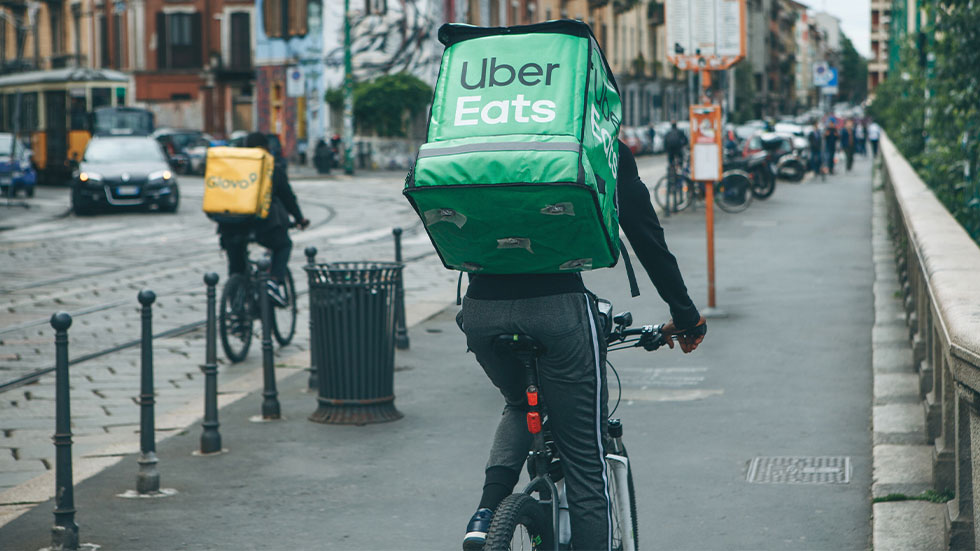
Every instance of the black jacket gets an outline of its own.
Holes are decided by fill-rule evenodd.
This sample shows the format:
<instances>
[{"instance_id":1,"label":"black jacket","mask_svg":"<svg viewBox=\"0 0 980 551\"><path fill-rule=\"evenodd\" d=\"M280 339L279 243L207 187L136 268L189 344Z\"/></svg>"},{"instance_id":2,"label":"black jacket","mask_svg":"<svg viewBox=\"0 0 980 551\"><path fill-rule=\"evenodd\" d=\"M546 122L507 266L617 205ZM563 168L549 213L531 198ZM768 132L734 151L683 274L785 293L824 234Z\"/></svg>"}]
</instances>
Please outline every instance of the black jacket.
<instances>
[{"instance_id":1,"label":"black jacket","mask_svg":"<svg viewBox=\"0 0 980 551\"><path fill-rule=\"evenodd\" d=\"M619 207L619 223L640 262L663 300L667 303L676 326L681 330L695 326L701 317L689 295L675 259L665 243L664 232L651 201L649 190L639 177L635 159L627 146L619 141L619 160L616 189ZM510 300L575 292L586 292L580 273L568 274L519 274L509 275L471 274L466 296L471 298L487 300Z\"/></svg>"}]
</instances>

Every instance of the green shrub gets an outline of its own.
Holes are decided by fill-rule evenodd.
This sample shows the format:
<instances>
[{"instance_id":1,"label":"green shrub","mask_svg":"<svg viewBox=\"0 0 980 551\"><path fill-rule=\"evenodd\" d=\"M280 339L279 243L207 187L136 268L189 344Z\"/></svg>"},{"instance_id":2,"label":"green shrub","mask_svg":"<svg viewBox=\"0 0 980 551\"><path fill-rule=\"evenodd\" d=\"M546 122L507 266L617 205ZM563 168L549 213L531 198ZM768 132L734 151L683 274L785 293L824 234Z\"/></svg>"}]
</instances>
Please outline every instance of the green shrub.
<instances>
[{"instance_id":1,"label":"green shrub","mask_svg":"<svg viewBox=\"0 0 980 551\"><path fill-rule=\"evenodd\" d=\"M355 127L361 132L372 132L382 137L404 137L406 133L406 123L408 118L425 112L432 98L433 89L419 79L407 73L399 73L380 77L371 81L354 83L353 98ZM335 113L342 112L344 94L341 88L327 90L325 100Z\"/></svg>"}]
</instances>

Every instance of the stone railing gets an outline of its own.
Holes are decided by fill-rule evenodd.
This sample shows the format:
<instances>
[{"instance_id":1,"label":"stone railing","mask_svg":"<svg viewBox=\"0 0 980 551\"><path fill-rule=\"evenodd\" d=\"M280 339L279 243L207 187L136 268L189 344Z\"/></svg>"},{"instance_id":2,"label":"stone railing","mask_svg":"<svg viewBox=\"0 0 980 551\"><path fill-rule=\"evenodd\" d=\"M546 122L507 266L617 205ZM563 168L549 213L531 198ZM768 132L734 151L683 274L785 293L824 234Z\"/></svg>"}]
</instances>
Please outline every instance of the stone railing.
<instances>
[{"instance_id":1,"label":"stone railing","mask_svg":"<svg viewBox=\"0 0 980 551\"><path fill-rule=\"evenodd\" d=\"M976 515L980 513L974 496L980 496L980 468L974 473L974 458L980 459L980 249L922 181L887 137L881 140L882 178L887 198L890 229L894 239L899 280L903 287L906 317L926 420L926 435L929 443L934 445L933 464L936 490L952 490L955 497L947 503L947 534L950 549L977 549Z\"/></svg>"}]
</instances>

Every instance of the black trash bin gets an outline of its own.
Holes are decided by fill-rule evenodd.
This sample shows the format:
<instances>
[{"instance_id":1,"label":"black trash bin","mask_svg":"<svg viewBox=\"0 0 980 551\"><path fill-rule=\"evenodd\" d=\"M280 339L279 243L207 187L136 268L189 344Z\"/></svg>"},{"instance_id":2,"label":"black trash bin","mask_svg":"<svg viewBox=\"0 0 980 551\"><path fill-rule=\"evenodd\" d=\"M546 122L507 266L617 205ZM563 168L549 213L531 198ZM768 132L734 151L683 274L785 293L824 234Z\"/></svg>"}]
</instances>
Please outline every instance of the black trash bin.
<instances>
[{"instance_id":1,"label":"black trash bin","mask_svg":"<svg viewBox=\"0 0 980 551\"><path fill-rule=\"evenodd\" d=\"M314 422L337 424L362 424L392 421L401 418L402 414L395 409L393 388L394 370L396 291L402 276L402 264L387 262L336 262L305 266L309 278L311 330L311 358L319 373L318 409L309 417Z\"/></svg>"}]
</instances>

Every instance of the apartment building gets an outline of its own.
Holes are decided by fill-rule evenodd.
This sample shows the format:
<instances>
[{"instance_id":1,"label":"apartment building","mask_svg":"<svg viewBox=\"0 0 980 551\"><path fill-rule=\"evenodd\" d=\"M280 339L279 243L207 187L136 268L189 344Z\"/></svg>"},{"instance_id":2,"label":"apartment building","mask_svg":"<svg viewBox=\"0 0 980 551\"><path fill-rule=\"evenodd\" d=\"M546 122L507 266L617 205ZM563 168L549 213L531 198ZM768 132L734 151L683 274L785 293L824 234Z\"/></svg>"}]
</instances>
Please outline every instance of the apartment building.
<instances>
[{"instance_id":1,"label":"apartment building","mask_svg":"<svg viewBox=\"0 0 980 551\"><path fill-rule=\"evenodd\" d=\"M889 64L889 43L892 0L871 0L870 6L871 12L870 30L871 50L871 58L868 65L868 86L869 94L873 94L875 88L887 77Z\"/></svg>"},{"instance_id":2,"label":"apartment building","mask_svg":"<svg viewBox=\"0 0 980 551\"><path fill-rule=\"evenodd\" d=\"M628 0L467 0L462 11L456 14L460 20L471 24L485 26L528 24L563 18L580 20L589 24L615 75L623 98L624 124L628 126L642 126L665 120L687 117L687 92L683 74L678 74L666 59L665 37L663 32L664 2Z\"/></svg>"}]
</instances>

